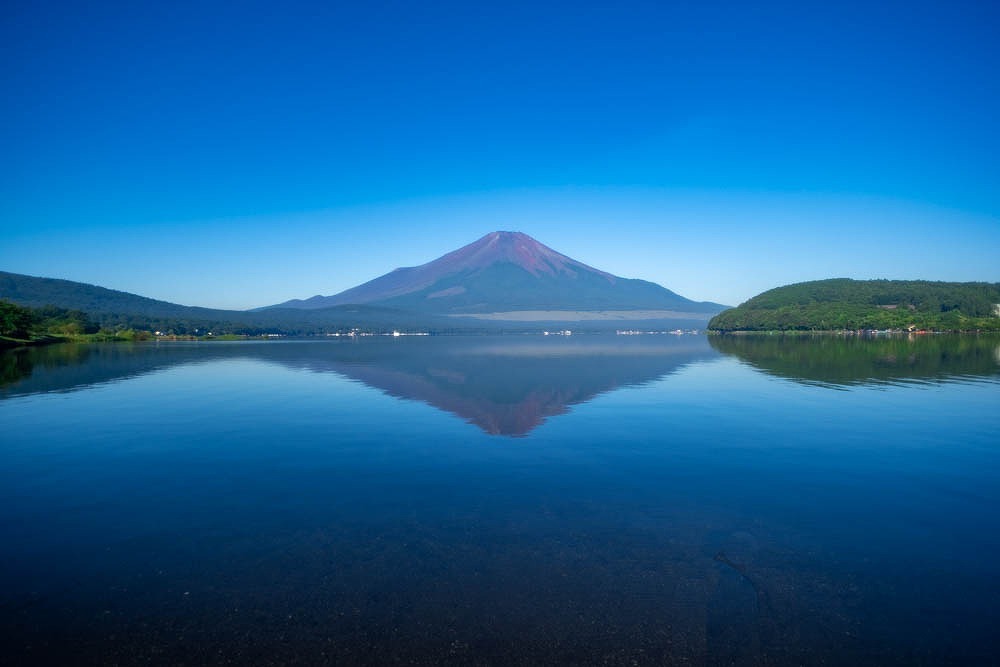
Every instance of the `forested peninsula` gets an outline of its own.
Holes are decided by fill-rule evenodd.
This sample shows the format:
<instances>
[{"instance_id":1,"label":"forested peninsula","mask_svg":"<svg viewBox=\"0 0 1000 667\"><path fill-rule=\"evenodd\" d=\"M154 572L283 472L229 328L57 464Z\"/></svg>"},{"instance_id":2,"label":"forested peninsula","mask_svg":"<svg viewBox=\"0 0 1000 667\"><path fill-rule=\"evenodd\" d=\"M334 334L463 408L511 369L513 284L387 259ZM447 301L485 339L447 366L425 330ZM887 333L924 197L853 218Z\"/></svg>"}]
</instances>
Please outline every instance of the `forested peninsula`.
<instances>
[{"instance_id":1,"label":"forested peninsula","mask_svg":"<svg viewBox=\"0 0 1000 667\"><path fill-rule=\"evenodd\" d=\"M967 283L888 280L858 280L840 278L799 283L780 287L759 294L735 308L724 311L710 320L708 330L716 333L778 331L847 331L870 330L922 331L1000 331L1000 283L971 282Z\"/></svg>"}]
</instances>

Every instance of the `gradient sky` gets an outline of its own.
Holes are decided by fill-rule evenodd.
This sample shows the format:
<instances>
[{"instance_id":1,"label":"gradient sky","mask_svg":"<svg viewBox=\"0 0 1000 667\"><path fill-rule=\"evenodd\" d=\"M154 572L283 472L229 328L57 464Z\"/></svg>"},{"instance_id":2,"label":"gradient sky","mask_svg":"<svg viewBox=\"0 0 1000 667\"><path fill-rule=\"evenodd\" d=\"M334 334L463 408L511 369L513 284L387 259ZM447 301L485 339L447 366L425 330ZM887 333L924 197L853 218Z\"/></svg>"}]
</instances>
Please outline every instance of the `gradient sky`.
<instances>
[{"instance_id":1,"label":"gradient sky","mask_svg":"<svg viewBox=\"0 0 1000 667\"><path fill-rule=\"evenodd\" d=\"M524 231L564 254L618 275L651 279L689 298L735 304L779 284L829 277L1000 281L1000 2L801 2L632 2L587 6L580 3L10 2L0 8L0 270L82 281L189 305L245 308L340 291L400 266L421 264L497 229Z\"/></svg>"}]
</instances>

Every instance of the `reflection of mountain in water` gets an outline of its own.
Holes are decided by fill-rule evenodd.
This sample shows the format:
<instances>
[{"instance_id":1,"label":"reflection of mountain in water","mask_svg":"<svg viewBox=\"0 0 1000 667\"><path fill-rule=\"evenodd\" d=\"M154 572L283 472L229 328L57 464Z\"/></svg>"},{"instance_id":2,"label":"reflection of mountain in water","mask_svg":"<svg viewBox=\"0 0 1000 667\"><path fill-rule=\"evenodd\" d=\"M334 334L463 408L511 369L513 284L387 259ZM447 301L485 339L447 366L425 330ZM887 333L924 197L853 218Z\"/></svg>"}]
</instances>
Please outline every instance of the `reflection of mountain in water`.
<instances>
[{"instance_id":1,"label":"reflection of mountain in water","mask_svg":"<svg viewBox=\"0 0 1000 667\"><path fill-rule=\"evenodd\" d=\"M938 382L955 380L1000 377L1000 337L993 335L922 335L879 337L835 336L830 335L812 336L723 335L710 337L711 346L722 353L735 356L767 373L797 381L833 386L903 382Z\"/></svg>"},{"instance_id":2,"label":"reflection of mountain in water","mask_svg":"<svg viewBox=\"0 0 1000 667\"><path fill-rule=\"evenodd\" d=\"M49 391L63 391L144 374L177 365L241 358L262 361L315 372L333 372L365 383L395 397L421 401L462 417L490 434L525 435L551 416L565 413L569 407L619 387L653 381L691 362L717 356L703 337L589 337L444 337L252 343L117 344L81 346L70 345L20 351L0 357L2 376L0 394L11 395Z\"/></svg>"},{"instance_id":3,"label":"reflection of mountain in water","mask_svg":"<svg viewBox=\"0 0 1000 667\"><path fill-rule=\"evenodd\" d=\"M464 418L491 434L524 435L552 416L564 413L569 406L588 401L598 394L623 386L645 383L663 376L694 360L715 356L703 338L622 340L608 336L581 339L495 338L471 339L438 338L406 349L399 346L367 359L333 361L330 368L395 396L423 401Z\"/></svg>"}]
</instances>

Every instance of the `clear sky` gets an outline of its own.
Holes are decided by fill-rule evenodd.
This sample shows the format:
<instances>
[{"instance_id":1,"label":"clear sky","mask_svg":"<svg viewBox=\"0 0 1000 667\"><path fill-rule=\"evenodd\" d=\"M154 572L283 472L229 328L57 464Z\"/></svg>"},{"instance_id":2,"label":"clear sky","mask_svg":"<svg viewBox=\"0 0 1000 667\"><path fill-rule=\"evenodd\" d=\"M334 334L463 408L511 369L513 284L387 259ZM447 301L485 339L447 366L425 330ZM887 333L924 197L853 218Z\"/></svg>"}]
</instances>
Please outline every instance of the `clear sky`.
<instances>
[{"instance_id":1,"label":"clear sky","mask_svg":"<svg viewBox=\"0 0 1000 667\"><path fill-rule=\"evenodd\" d=\"M653 280L689 298L735 304L779 284L829 277L1000 281L1000 2L784 2L479 3L475 2L8 2L0 12L0 270L82 281L189 305L245 308L340 291L400 266L421 264L496 229L523 231L563 253L617 275Z\"/></svg>"}]
</instances>

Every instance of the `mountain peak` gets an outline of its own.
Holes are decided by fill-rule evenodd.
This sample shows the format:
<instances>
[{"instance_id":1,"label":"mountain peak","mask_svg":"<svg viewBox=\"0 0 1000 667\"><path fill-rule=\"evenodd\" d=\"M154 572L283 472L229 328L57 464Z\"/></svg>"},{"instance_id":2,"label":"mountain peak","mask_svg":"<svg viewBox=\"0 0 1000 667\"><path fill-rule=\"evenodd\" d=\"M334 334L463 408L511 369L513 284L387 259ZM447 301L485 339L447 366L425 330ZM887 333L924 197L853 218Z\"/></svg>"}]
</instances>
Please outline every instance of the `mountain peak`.
<instances>
[{"instance_id":1,"label":"mountain peak","mask_svg":"<svg viewBox=\"0 0 1000 667\"><path fill-rule=\"evenodd\" d=\"M513 264L536 276L544 274L553 275L561 274L574 276L581 271L598 273L611 283L615 283L615 276L605 273L581 263L551 249L525 233L514 231L494 231L469 244L434 261L413 269L418 270L428 269L430 273L437 274L439 269L447 273L462 271L478 271L499 263L508 263Z\"/></svg>"}]
</instances>

